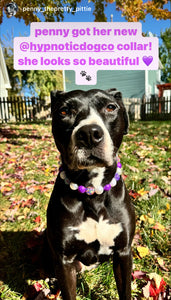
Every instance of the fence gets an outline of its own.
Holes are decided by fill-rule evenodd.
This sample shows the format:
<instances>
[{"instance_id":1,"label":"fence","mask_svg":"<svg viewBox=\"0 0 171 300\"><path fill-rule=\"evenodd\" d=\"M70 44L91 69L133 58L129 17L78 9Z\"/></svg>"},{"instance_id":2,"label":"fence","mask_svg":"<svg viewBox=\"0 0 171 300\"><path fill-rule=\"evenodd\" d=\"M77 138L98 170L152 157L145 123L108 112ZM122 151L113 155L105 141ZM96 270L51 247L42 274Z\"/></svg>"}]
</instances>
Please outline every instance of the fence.
<instances>
[{"instance_id":1,"label":"fence","mask_svg":"<svg viewBox=\"0 0 171 300\"><path fill-rule=\"evenodd\" d=\"M47 119L50 115L50 104L46 104L45 102L46 101L39 98L33 97L24 97L18 96L20 97L0 97L0 118L1 122L12 122L31 121L35 121L41 119Z\"/></svg>"},{"instance_id":2,"label":"fence","mask_svg":"<svg viewBox=\"0 0 171 300\"><path fill-rule=\"evenodd\" d=\"M50 103L47 104L46 101L39 98L33 97L18 97L0 97L0 122L13 122L30 121L34 121L44 119L44 120L50 118ZM123 100L129 115L130 120L171 120L171 98L160 98L153 96L149 99L131 98L124 98Z\"/></svg>"},{"instance_id":3,"label":"fence","mask_svg":"<svg viewBox=\"0 0 171 300\"><path fill-rule=\"evenodd\" d=\"M141 103L141 99L139 98L124 98L123 101L129 116L129 119L132 121L136 121L140 119Z\"/></svg>"},{"instance_id":4,"label":"fence","mask_svg":"<svg viewBox=\"0 0 171 300\"><path fill-rule=\"evenodd\" d=\"M142 101L141 108L141 113L140 113L142 121L143 120L171 120L171 97L169 98L168 96L167 98L163 97L159 98L155 96L152 96L149 100L145 99Z\"/></svg>"}]
</instances>

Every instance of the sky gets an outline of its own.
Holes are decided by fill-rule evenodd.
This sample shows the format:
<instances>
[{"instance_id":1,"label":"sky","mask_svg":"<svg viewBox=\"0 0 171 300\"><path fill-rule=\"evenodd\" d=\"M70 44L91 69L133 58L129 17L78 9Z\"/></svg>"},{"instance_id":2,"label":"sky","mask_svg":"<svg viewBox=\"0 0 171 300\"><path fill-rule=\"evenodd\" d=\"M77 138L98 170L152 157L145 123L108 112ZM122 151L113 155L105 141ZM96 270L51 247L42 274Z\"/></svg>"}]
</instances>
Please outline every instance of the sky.
<instances>
[{"instance_id":1,"label":"sky","mask_svg":"<svg viewBox=\"0 0 171 300\"><path fill-rule=\"evenodd\" d=\"M93 3L88 1L89 0L83 0L78 4L77 9L80 10L73 15L71 13L67 13L67 11L64 15L64 22L92 22L94 21L94 17L93 12L94 8ZM23 35L24 36L29 36L30 32L30 26L26 26L23 20L19 20L13 16L14 17L8 18L4 15L3 22L0 26L0 35L3 40L3 35L6 35L8 31L10 35L13 29L14 32L14 37ZM145 33L151 31L155 36L159 37L161 31L165 31L165 29L171 26L170 20L160 20L158 21L151 16L149 14L146 18L145 22L141 22L142 24L142 31ZM125 22L125 19L121 16L121 12L116 10L116 6L114 2L113 4L108 4L105 8L105 12L107 19L109 23L111 19L111 13L113 16L113 22ZM170 10L171 2L164 6L164 7ZM91 12L87 11L83 8L87 8L91 9ZM81 11L84 9L86 11Z\"/></svg>"}]
</instances>

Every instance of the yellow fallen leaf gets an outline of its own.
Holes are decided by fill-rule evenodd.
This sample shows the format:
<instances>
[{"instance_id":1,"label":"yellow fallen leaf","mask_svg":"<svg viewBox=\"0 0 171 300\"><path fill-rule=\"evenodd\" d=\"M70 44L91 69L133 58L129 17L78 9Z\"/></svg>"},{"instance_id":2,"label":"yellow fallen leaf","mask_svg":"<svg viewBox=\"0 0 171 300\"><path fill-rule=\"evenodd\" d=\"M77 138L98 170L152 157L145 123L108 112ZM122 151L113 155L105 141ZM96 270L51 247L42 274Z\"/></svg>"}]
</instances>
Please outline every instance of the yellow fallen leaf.
<instances>
[{"instance_id":1,"label":"yellow fallen leaf","mask_svg":"<svg viewBox=\"0 0 171 300\"><path fill-rule=\"evenodd\" d=\"M166 209L169 210L170 210L170 204L168 202L166 205Z\"/></svg>"},{"instance_id":2,"label":"yellow fallen leaf","mask_svg":"<svg viewBox=\"0 0 171 300\"><path fill-rule=\"evenodd\" d=\"M163 267L164 265L164 260L162 258L158 257L157 256L157 261L160 266Z\"/></svg>"},{"instance_id":3,"label":"yellow fallen leaf","mask_svg":"<svg viewBox=\"0 0 171 300\"><path fill-rule=\"evenodd\" d=\"M24 216L28 216L26 215L30 212L30 208L26 207L23 209L23 212Z\"/></svg>"},{"instance_id":4,"label":"yellow fallen leaf","mask_svg":"<svg viewBox=\"0 0 171 300\"><path fill-rule=\"evenodd\" d=\"M137 250L141 258L142 258L150 254L150 252L148 248L148 247L141 246L137 246Z\"/></svg>"},{"instance_id":5,"label":"yellow fallen leaf","mask_svg":"<svg viewBox=\"0 0 171 300\"><path fill-rule=\"evenodd\" d=\"M139 194L142 196L149 193L149 191L145 191L143 187L142 189L138 191L138 195Z\"/></svg>"},{"instance_id":6,"label":"yellow fallen leaf","mask_svg":"<svg viewBox=\"0 0 171 300\"><path fill-rule=\"evenodd\" d=\"M160 211L159 209L157 213L159 214L159 215L167 213L166 212L166 210L161 209Z\"/></svg>"},{"instance_id":7,"label":"yellow fallen leaf","mask_svg":"<svg viewBox=\"0 0 171 300\"><path fill-rule=\"evenodd\" d=\"M44 194L48 199L51 195L51 192L45 192Z\"/></svg>"},{"instance_id":8,"label":"yellow fallen leaf","mask_svg":"<svg viewBox=\"0 0 171 300\"><path fill-rule=\"evenodd\" d=\"M155 223L155 220L153 218L149 217L146 215L141 215L140 220L145 222L149 222L147 223L151 224Z\"/></svg>"}]
</instances>

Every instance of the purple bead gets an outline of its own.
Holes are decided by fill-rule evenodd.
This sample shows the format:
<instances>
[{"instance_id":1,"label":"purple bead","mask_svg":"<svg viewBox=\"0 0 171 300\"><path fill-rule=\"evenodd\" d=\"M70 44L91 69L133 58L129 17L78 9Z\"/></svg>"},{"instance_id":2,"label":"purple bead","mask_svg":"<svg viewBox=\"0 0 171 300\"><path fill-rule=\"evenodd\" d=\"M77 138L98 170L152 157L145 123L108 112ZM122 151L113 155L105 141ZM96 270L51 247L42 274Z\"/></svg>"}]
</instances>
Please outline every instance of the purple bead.
<instances>
[{"instance_id":1,"label":"purple bead","mask_svg":"<svg viewBox=\"0 0 171 300\"><path fill-rule=\"evenodd\" d=\"M108 184L104 186L104 190L107 191L109 191L111 189L111 185L109 184Z\"/></svg>"},{"instance_id":2,"label":"purple bead","mask_svg":"<svg viewBox=\"0 0 171 300\"><path fill-rule=\"evenodd\" d=\"M62 164L59 168L59 172L62 172L63 171L63 167Z\"/></svg>"},{"instance_id":3,"label":"purple bead","mask_svg":"<svg viewBox=\"0 0 171 300\"><path fill-rule=\"evenodd\" d=\"M85 193L86 191L86 187L82 186L80 186L79 185L78 190L80 193Z\"/></svg>"},{"instance_id":4,"label":"purple bead","mask_svg":"<svg viewBox=\"0 0 171 300\"><path fill-rule=\"evenodd\" d=\"M115 177L116 181L119 181L120 177L121 176L117 173L116 172L114 179Z\"/></svg>"},{"instance_id":5,"label":"purple bead","mask_svg":"<svg viewBox=\"0 0 171 300\"><path fill-rule=\"evenodd\" d=\"M118 168L122 168L122 164L119 162L118 161L117 166Z\"/></svg>"}]
</instances>

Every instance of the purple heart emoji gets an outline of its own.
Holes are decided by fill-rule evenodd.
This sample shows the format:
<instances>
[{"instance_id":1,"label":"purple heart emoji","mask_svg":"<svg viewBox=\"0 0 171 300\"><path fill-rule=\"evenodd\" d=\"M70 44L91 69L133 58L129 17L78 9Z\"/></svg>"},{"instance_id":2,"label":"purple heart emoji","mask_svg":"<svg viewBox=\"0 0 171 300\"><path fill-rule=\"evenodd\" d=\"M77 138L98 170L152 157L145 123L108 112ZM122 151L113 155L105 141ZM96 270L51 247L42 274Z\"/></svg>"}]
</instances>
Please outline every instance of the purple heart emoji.
<instances>
[{"instance_id":1,"label":"purple heart emoji","mask_svg":"<svg viewBox=\"0 0 171 300\"><path fill-rule=\"evenodd\" d=\"M153 57L151 56L143 56L143 58L142 58L144 63L148 66L150 65L153 60Z\"/></svg>"}]
</instances>

